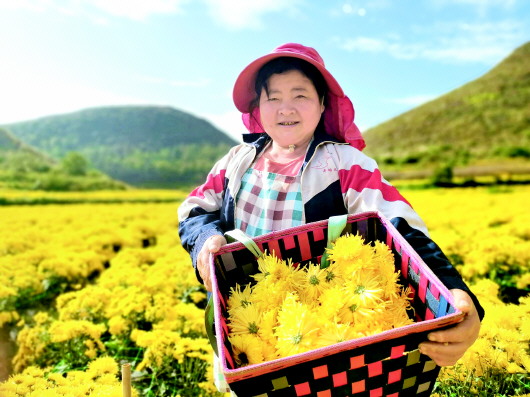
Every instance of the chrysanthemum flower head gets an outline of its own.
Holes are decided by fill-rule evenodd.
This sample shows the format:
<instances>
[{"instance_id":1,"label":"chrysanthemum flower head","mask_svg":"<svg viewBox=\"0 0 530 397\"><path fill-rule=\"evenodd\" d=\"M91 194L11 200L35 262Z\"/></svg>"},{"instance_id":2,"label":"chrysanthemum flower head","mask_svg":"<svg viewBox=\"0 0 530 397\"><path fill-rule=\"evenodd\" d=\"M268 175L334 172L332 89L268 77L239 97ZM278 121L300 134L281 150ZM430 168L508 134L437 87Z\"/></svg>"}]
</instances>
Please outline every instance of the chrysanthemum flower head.
<instances>
[{"instance_id":1,"label":"chrysanthemum flower head","mask_svg":"<svg viewBox=\"0 0 530 397\"><path fill-rule=\"evenodd\" d=\"M329 254L329 260L333 263L337 263L338 267L344 272L350 272L356 269L363 268L370 265L373 254L372 248L368 245L364 243L364 239L359 235L347 234L342 236L341 236L333 243L332 248L328 250Z\"/></svg>"},{"instance_id":2,"label":"chrysanthemum flower head","mask_svg":"<svg viewBox=\"0 0 530 397\"><path fill-rule=\"evenodd\" d=\"M227 302L228 310L229 312L240 307L244 307L252 303L252 288L250 284L245 285L243 289L242 289L241 285L237 284L230 289L230 293L229 298Z\"/></svg>"},{"instance_id":3,"label":"chrysanthemum flower head","mask_svg":"<svg viewBox=\"0 0 530 397\"><path fill-rule=\"evenodd\" d=\"M346 341L356 338L358 335L354 328L351 324L347 323L331 322L327 322L321 329L321 334L319 338L319 347L323 347Z\"/></svg>"},{"instance_id":4,"label":"chrysanthemum flower head","mask_svg":"<svg viewBox=\"0 0 530 397\"><path fill-rule=\"evenodd\" d=\"M295 294L289 294L286 298L278 314L278 325L275 330L277 338L277 342L276 347L280 356L284 357L307 351L312 350L317 343L318 339L319 322L317 316L307 306L299 301Z\"/></svg>"},{"instance_id":5,"label":"chrysanthemum flower head","mask_svg":"<svg viewBox=\"0 0 530 397\"><path fill-rule=\"evenodd\" d=\"M334 320L343 306L344 292L340 286L334 286L324 290L318 299L319 305L317 309L318 314L320 318L326 319L328 321L334 321Z\"/></svg>"},{"instance_id":6,"label":"chrysanthemum flower head","mask_svg":"<svg viewBox=\"0 0 530 397\"><path fill-rule=\"evenodd\" d=\"M309 263L307 267L303 272L305 276L303 280L303 284L300 285L297 290L302 301L308 303L313 303L318 299L321 294L329 285L326 281L326 273L324 269L321 269L319 264Z\"/></svg>"},{"instance_id":7,"label":"chrysanthemum flower head","mask_svg":"<svg viewBox=\"0 0 530 397\"><path fill-rule=\"evenodd\" d=\"M229 324L230 331L232 335L249 334L256 335L260 332L261 322L261 314L254 305L250 304L251 305L241 306L231 311Z\"/></svg>"},{"instance_id":8,"label":"chrysanthemum flower head","mask_svg":"<svg viewBox=\"0 0 530 397\"><path fill-rule=\"evenodd\" d=\"M243 366L255 364L263 362L263 350L262 343L256 335L242 334L238 335L231 335L229 338L233 351L233 356L238 366Z\"/></svg>"}]
</instances>

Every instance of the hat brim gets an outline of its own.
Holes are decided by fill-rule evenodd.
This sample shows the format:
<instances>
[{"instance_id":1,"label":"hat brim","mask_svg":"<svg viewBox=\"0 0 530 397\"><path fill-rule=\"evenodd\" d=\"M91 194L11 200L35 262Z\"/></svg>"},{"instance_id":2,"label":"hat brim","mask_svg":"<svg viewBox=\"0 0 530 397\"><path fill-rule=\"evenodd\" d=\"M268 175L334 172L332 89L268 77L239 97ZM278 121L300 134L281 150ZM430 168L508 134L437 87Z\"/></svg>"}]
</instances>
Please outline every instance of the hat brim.
<instances>
[{"instance_id":1,"label":"hat brim","mask_svg":"<svg viewBox=\"0 0 530 397\"><path fill-rule=\"evenodd\" d=\"M255 80L260 69L268 62L276 58L283 57L289 57L298 58L306 61L316 67L322 75L327 84L329 91L338 97L344 97L344 92L336 80L322 64L307 56L300 54L287 51L280 51L263 56L250 63L239 75L234 85L233 94L233 100L236 107L241 113L250 113L252 109L252 102L256 99L255 86Z\"/></svg>"}]
</instances>

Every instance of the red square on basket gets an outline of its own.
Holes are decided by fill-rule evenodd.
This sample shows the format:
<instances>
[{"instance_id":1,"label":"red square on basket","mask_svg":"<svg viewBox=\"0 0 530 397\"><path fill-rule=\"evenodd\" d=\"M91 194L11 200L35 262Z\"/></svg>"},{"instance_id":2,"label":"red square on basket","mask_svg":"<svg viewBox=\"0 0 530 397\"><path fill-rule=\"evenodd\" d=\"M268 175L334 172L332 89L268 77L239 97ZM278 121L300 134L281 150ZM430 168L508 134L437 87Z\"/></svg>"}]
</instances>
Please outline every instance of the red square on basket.
<instances>
[{"instance_id":1,"label":"red square on basket","mask_svg":"<svg viewBox=\"0 0 530 397\"><path fill-rule=\"evenodd\" d=\"M383 395L383 390L381 387L373 390L370 390L370 397L382 397Z\"/></svg>"},{"instance_id":2,"label":"red square on basket","mask_svg":"<svg viewBox=\"0 0 530 397\"><path fill-rule=\"evenodd\" d=\"M354 369L362 367L365 365L364 362L364 355L358 355L360 356L351 357L350 360L351 368L349 369Z\"/></svg>"},{"instance_id":3,"label":"red square on basket","mask_svg":"<svg viewBox=\"0 0 530 397\"><path fill-rule=\"evenodd\" d=\"M400 369L398 370L397 370L389 372L388 377L388 384L393 383L398 381L401 380L401 369Z\"/></svg>"},{"instance_id":4,"label":"red square on basket","mask_svg":"<svg viewBox=\"0 0 530 397\"><path fill-rule=\"evenodd\" d=\"M311 390L310 387L309 382L305 382L300 384L295 385L296 396L302 396L311 394Z\"/></svg>"},{"instance_id":5,"label":"red square on basket","mask_svg":"<svg viewBox=\"0 0 530 397\"><path fill-rule=\"evenodd\" d=\"M391 352L390 358L398 358L403 356L405 349L405 345L400 345L392 347Z\"/></svg>"},{"instance_id":6,"label":"red square on basket","mask_svg":"<svg viewBox=\"0 0 530 397\"><path fill-rule=\"evenodd\" d=\"M318 379L328 377L328 366L326 365L321 365L323 366L314 367L313 369L314 379Z\"/></svg>"},{"instance_id":7,"label":"red square on basket","mask_svg":"<svg viewBox=\"0 0 530 397\"><path fill-rule=\"evenodd\" d=\"M342 386L347 384L347 376L346 371L343 371L343 372L335 374L334 373L332 377L333 379L333 383L334 387L337 387Z\"/></svg>"},{"instance_id":8,"label":"red square on basket","mask_svg":"<svg viewBox=\"0 0 530 397\"><path fill-rule=\"evenodd\" d=\"M353 394L365 391L365 381L364 379L356 382L354 382L352 384L352 394Z\"/></svg>"},{"instance_id":9,"label":"red square on basket","mask_svg":"<svg viewBox=\"0 0 530 397\"><path fill-rule=\"evenodd\" d=\"M369 364L368 365L368 371L369 377L374 377L382 374L383 373L382 366L382 362L380 361L379 361Z\"/></svg>"},{"instance_id":10,"label":"red square on basket","mask_svg":"<svg viewBox=\"0 0 530 397\"><path fill-rule=\"evenodd\" d=\"M317 392L317 397L332 397L331 391L329 389L327 390Z\"/></svg>"}]
</instances>

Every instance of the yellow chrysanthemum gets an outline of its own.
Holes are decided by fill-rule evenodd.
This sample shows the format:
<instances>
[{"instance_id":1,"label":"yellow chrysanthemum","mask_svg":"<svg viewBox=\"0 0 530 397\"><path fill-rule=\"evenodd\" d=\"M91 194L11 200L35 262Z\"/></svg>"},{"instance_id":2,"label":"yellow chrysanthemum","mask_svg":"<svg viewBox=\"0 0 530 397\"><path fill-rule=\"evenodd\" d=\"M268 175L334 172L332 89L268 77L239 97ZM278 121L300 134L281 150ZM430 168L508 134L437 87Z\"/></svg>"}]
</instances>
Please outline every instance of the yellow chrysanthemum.
<instances>
[{"instance_id":1,"label":"yellow chrysanthemum","mask_svg":"<svg viewBox=\"0 0 530 397\"><path fill-rule=\"evenodd\" d=\"M230 329L231 335L249 334L256 335L260 332L261 322L261 314L254 305L250 304L245 306L240 306L239 308L232 310L230 317L230 321L228 325Z\"/></svg>"},{"instance_id":2,"label":"yellow chrysanthemum","mask_svg":"<svg viewBox=\"0 0 530 397\"><path fill-rule=\"evenodd\" d=\"M359 294L351 294L343 299L343 304L338 314L341 322L353 324L359 332L364 332L363 330L370 326L369 324L375 315L385 310L387 305L382 301L375 305L368 307L363 305Z\"/></svg>"},{"instance_id":3,"label":"yellow chrysanthemum","mask_svg":"<svg viewBox=\"0 0 530 397\"><path fill-rule=\"evenodd\" d=\"M377 305L383 301L383 296L384 292L381 283L381 278L375 273L370 271L366 272L357 271L352 274L350 279L345 282L343 289L346 294L352 295L358 299L359 305L365 308L371 308Z\"/></svg>"},{"instance_id":4,"label":"yellow chrysanthemum","mask_svg":"<svg viewBox=\"0 0 530 397\"><path fill-rule=\"evenodd\" d=\"M116 375L119 369L118 364L112 357L101 357L89 363L87 373L94 379L103 375L109 374L112 375Z\"/></svg>"},{"instance_id":5,"label":"yellow chrysanthemum","mask_svg":"<svg viewBox=\"0 0 530 397\"><path fill-rule=\"evenodd\" d=\"M276 345L279 355L283 357L289 356L313 349L318 340L319 323L318 318L306 305L298 301L295 294L289 294L286 298L278 314L278 326L274 329L278 340Z\"/></svg>"},{"instance_id":6,"label":"yellow chrysanthemum","mask_svg":"<svg viewBox=\"0 0 530 397\"><path fill-rule=\"evenodd\" d=\"M299 267L293 265L291 259L285 261L280 259L273 255L268 255L266 254L258 258L258 265L259 273L252 276L259 284L265 282L271 284L282 281L288 284L289 290L293 290L299 285L303 283L303 278L304 276Z\"/></svg>"},{"instance_id":7,"label":"yellow chrysanthemum","mask_svg":"<svg viewBox=\"0 0 530 397\"><path fill-rule=\"evenodd\" d=\"M233 335L229 337L229 339L233 349L233 356L238 366L243 366L255 364L263 362L263 350L262 343L256 335L241 334L239 335Z\"/></svg>"},{"instance_id":8,"label":"yellow chrysanthemum","mask_svg":"<svg viewBox=\"0 0 530 397\"><path fill-rule=\"evenodd\" d=\"M292 283L286 279L273 281L269 279L266 279L255 285L253 289L253 300L256 307L261 311L265 311L273 307L279 307L287 295L292 289Z\"/></svg>"},{"instance_id":9,"label":"yellow chrysanthemum","mask_svg":"<svg viewBox=\"0 0 530 397\"><path fill-rule=\"evenodd\" d=\"M335 263L331 263L330 265L323 270L324 274L324 279L327 287L331 287L342 284L344 280L343 279L343 275L338 268L338 267Z\"/></svg>"},{"instance_id":10,"label":"yellow chrysanthemum","mask_svg":"<svg viewBox=\"0 0 530 397\"><path fill-rule=\"evenodd\" d=\"M358 235L347 234L339 237L328 251L330 261L337 264L337 268L343 275L347 275L356 270L365 268L371 266L371 260L373 256L373 248L365 244L362 237Z\"/></svg>"},{"instance_id":11,"label":"yellow chrysanthemum","mask_svg":"<svg viewBox=\"0 0 530 397\"><path fill-rule=\"evenodd\" d=\"M319 317L328 321L333 321L337 317L339 312L344 305L344 293L341 286L337 286L325 289L318 299L319 305L317 309Z\"/></svg>"},{"instance_id":12,"label":"yellow chrysanthemum","mask_svg":"<svg viewBox=\"0 0 530 397\"><path fill-rule=\"evenodd\" d=\"M260 336L263 341L271 345L275 345L276 339L274 332L274 330L277 324L278 307L272 306L270 309L263 313L262 318L260 332Z\"/></svg>"},{"instance_id":13,"label":"yellow chrysanthemum","mask_svg":"<svg viewBox=\"0 0 530 397\"><path fill-rule=\"evenodd\" d=\"M248 284L242 289L240 284L236 284L236 286L230 289L230 295L227 303L229 312L235 309L240 307L244 307L252 303L252 288L250 284Z\"/></svg>"},{"instance_id":14,"label":"yellow chrysanthemum","mask_svg":"<svg viewBox=\"0 0 530 397\"><path fill-rule=\"evenodd\" d=\"M314 303L319 297L324 290L328 285L326 282L326 274L324 269L321 269L319 264L309 263L307 267L303 272L304 276L303 284L299 286L298 291L300 297L302 302L310 303Z\"/></svg>"},{"instance_id":15,"label":"yellow chrysanthemum","mask_svg":"<svg viewBox=\"0 0 530 397\"><path fill-rule=\"evenodd\" d=\"M348 323L330 322L326 322L321 329L321 333L319 337L318 343L318 347L323 347L350 340L355 338L359 336L355 329L352 325Z\"/></svg>"}]
</instances>

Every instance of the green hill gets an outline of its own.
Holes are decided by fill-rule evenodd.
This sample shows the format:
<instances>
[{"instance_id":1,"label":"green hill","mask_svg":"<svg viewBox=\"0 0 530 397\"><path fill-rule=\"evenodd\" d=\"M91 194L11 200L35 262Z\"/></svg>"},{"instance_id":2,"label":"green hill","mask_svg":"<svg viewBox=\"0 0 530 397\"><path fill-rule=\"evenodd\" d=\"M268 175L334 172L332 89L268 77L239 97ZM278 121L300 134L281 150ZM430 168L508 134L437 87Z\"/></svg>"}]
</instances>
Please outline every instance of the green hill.
<instances>
[{"instance_id":1,"label":"green hill","mask_svg":"<svg viewBox=\"0 0 530 397\"><path fill-rule=\"evenodd\" d=\"M499 172L510 173L530 173L530 41L517 49L508 57L483 76L434 100L398 116L365 132L364 135L367 145L365 152L376 159L385 173L397 177L409 175L423 175L428 174L441 167L455 167L461 174L469 176Z\"/></svg>"},{"instance_id":2,"label":"green hill","mask_svg":"<svg viewBox=\"0 0 530 397\"><path fill-rule=\"evenodd\" d=\"M69 114L52 116L8 125L4 126L20 139L53 157L59 159L73 151L78 152L88 159L91 165L114 178L136 186L149 187L173 187L184 184L195 184L202 181L215 160L222 156L235 141L206 121L170 107L150 106L114 106L88 109Z\"/></svg>"},{"instance_id":3,"label":"green hill","mask_svg":"<svg viewBox=\"0 0 530 397\"><path fill-rule=\"evenodd\" d=\"M83 157L75 153L69 153L62 162L58 162L19 140L8 131L0 127L0 188L22 189L29 190L33 189L52 190L88 190L111 189L122 189L126 187L123 183L115 181L98 171L89 169L88 165Z\"/></svg>"}]
</instances>

